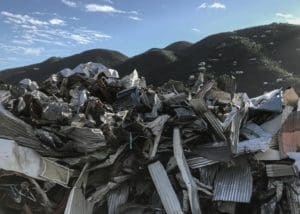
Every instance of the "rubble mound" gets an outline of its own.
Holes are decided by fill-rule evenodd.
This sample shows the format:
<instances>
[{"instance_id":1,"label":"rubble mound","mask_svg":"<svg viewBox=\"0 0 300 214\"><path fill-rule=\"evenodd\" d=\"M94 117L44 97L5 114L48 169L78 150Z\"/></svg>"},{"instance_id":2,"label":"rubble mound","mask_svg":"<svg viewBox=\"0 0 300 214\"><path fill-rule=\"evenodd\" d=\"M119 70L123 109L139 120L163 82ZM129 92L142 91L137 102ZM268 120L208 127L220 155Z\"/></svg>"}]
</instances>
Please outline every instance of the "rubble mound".
<instances>
[{"instance_id":1,"label":"rubble mound","mask_svg":"<svg viewBox=\"0 0 300 214\"><path fill-rule=\"evenodd\" d=\"M190 213L194 214L225 213L298 213L300 205L299 197L300 191L299 169L300 165L299 116L299 97L293 88L273 90L257 97L249 98L246 93L236 92L236 78L229 75L223 75L214 79L204 75L205 63L200 64L198 76L192 74L186 82L171 80L158 87L147 86L145 78L139 75L136 70L121 79L117 70L111 69L99 63L88 62L77 66L73 69L66 68L50 76L40 84L28 79L21 80L18 85L0 84L0 141L1 145L0 158L0 211L7 213L54 213L77 214L108 213L112 214L149 213Z\"/></svg>"}]
</instances>

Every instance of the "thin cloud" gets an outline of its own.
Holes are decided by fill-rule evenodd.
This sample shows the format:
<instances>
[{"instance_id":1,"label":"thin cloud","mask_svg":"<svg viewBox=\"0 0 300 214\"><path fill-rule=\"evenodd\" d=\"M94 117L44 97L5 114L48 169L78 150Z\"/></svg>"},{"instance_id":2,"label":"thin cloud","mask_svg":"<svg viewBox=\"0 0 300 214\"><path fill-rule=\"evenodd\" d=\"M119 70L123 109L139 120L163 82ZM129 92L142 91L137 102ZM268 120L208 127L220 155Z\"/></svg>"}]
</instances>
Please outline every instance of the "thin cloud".
<instances>
[{"instance_id":1,"label":"thin cloud","mask_svg":"<svg viewBox=\"0 0 300 214\"><path fill-rule=\"evenodd\" d=\"M10 61L14 61L17 59L14 57L0 57L0 62L5 63Z\"/></svg>"},{"instance_id":2,"label":"thin cloud","mask_svg":"<svg viewBox=\"0 0 300 214\"><path fill-rule=\"evenodd\" d=\"M84 6L87 12L97 12L101 13L118 14L131 14L135 15L135 16L139 14L138 12L134 10L130 11L121 10L114 7L110 5L106 5L92 4L88 4Z\"/></svg>"},{"instance_id":3,"label":"thin cloud","mask_svg":"<svg viewBox=\"0 0 300 214\"><path fill-rule=\"evenodd\" d=\"M81 19L77 17L70 17L69 19L77 21Z\"/></svg>"},{"instance_id":4,"label":"thin cloud","mask_svg":"<svg viewBox=\"0 0 300 214\"><path fill-rule=\"evenodd\" d=\"M1 11L1 15L5 17L6 17L6 21L9 23L22 24L41 25L48 25L48 22L37 19L27 15L15 14L5 11Z\"/></svg>"},{"instance_id":5,"label":"thin cloud","mask_svg":"<svg viewBox=\"0 0 300 214\"><path fill-rule=\"evenodd\" d=\"M93 12L110 13L126 13L125 11L119 10L109 5L103 5L93 4L89 4L85 6L87 12Z\"/></svg>"},{"instance_id":6,"label":"thin cloud","mask_svg":"<svg viewBox=\"0 0 300 214\"><path fill-rule=\"evenodd\" d=\"M276 13L276 16L286 19L291 19L295 17L291 14L280 13Z\"/></svg>"},{"instance_id":7,"label":"thin cloud","mask_svg":"<svg viewBox=\"0 0 300 214\"><path fill-rule=\"evenodd\" d=\"M297 17L292 14L282 13L276 13L276 16L281 18L282 19L286 22L290 24L300 25L300 17Z\"/></svg>"},{"instance_id":8,"label":"thin cloud","mask_svg":"<svg viewBox=\"0 0 300 214\"><path fill-rule=\"evenodd\" d=\"M210 8L221 9L226 9L226 8L225 4L220 3L216 2L214 3L211 5L210 4Z\"/></svg>"},{"instance_id":9,"label":"thin cloud","mask_svg":"<svg viewBox=\"0 0 300 214\"><path fill-rule=\"evenodd\" d=\"M103 0L108 3L113 4L113 1L111 0Z\"/></svg>"},{"instance_id":10,"label":"thin cloud","mask_svg":"<svg viewBox=\"0 0 300 214\"><path fill-rule=\"evenodd\" d=\"M33 48L29 47L31 48L24 48L23 51L24 51L24 55L37 56L41 55L41 53L45 50L42 48Z\"/></svg>"},{"instance_id":11,"label":"thin cloud","mask_svg":"<svg viewBox=\"0 0 300 214\"><path fill-rule=\"evenodd\" d=\"M27 15L13 14L2 10L1 14L4 18L3 17L3 22L9 24L9 26L14 32L14 37L11 41L12 44L14 44L11 48L7 47L6 48L7 51L14 52L22 51L27 54L38 55L42 50L32 49L25 50L20 48L15 51L14 47L29 46L33 46L42 44L62 46L69 46L84 45L97 42L106 40L111 39L111 36L103 33L99 31L95 31L80 27L67 26L64 20L57 18L53 18L47 21L36 19ZM33 22L36 25L32 25Z\"/></svg>"},{"instance_id":12,"label":"thin cloud","mask_svg":"<svg viewBox=\"0 0 300 214\"><path fill-rule=\"evenodd\" d=\"M65 24L64 20L56 18L52 18L54 19L49 20L49 23L53 25L64 25Z\"/></svg>"},{"instance_id":13,"label":"thin cloud","mask_svg":"<svg viewBox=\"0 0 300 214\"><path fill-rule=\"evenodd\" d=\"M201 32L200 29L196 28L192 28L192 32L193 31L198 33Z\"/></svg>"},{"instance_id":14,"label":"thin cloud","mask_svg":"<svg viewBox=\"0 0 300 214\"><path fill-rule=\"evenodd\" d=\"M226 5L222 3L216 2L215 2L211 4L203 3L197 7L199 8L197 9L207 9L205 8L212 9L226 9Z\"/></svg>"},{"instance_id":15,"label":"thin cloud","mask_svg":"<svg viewBox=\"0 0 300 214\"><path fill-rule=\"evenodd\" d=\"M209 6L205 3L203 3L197 7L199 8L197 9L204 9L208 7Z\"/></svg>"},{"instance_id":16,"label":"thin cloud","mask_svg":"<svg viewBox=\"0 0 300 214\"><path fill-rule=\"evenodd\" d=\"M67 0L62 0L62 3L70 7L77 7L77 3L73 1Z\"/></svg>"},{"instance_id":17,"label":"thin cloud","mask_svg":"<svg viewBox=\"0 0 300 214\"><path fill-rule=\"evenodd\" d=\"M17 54L27 55L32 56L37 56L41 55L41 54L44 50L44 48L36 47L38 48L32 47L16 46L12 45L8 45L1 43L0 44L0 48L5 51Z\"/></svg>"},{"instance_id":18,"label":"thin cloud","mask_svg":"<svg viewBox=\"0 0 300 214\"><path fill-rule=\"evenodd\" d=\"M129 16L129 19L131 19L135 21L141 21L143 20L139 17L135 16Z\"/></svg>"}]
</instances>

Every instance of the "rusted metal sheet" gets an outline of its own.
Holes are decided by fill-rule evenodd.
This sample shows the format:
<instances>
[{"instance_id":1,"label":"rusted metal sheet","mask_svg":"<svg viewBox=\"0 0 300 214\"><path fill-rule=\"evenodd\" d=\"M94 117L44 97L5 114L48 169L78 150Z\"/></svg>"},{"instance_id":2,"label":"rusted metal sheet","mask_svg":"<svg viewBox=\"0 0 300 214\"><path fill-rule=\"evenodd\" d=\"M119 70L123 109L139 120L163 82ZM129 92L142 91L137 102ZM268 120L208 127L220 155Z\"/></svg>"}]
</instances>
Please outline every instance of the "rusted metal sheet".
<instances>
[{"instance_id":1,"label":"rusted metal sheet","mask_svg":"<svg viewBox=\"0 0 300 214\"><path fill-rule=\"evenodd\" d=\"M280 153L282 157L286 157L287 152L298 152L300 149L300 112L293 112L287 119L283 125L280 132L279 139L279 143Z\"/></svg>"}]
</instances>

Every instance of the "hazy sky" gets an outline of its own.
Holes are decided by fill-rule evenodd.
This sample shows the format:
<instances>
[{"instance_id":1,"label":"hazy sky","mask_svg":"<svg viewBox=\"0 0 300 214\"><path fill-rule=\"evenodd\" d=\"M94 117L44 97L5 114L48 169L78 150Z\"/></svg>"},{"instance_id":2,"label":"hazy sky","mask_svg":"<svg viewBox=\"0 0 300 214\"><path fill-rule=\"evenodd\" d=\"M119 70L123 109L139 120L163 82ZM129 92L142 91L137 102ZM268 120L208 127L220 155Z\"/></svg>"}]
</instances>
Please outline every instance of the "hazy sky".
<instances>
[{"instance_id":1,"label":"hazy sky","mask_svg":"<svg viewBox=\"0 0 300 214\"><path fill-rule=\"evenodd\" d=\"M103 48L117 50L129 56L135 55L153 47L163 47L175 41L183 40L195 42L213 33L234 30L247 27L275 22L286 22L300 25L300 0L222 0L218 1L204 0L57 0L0 0L0 69L35 63L46 59L51 56L66 56L94 48Z\"/></svg>"}]
</instances>

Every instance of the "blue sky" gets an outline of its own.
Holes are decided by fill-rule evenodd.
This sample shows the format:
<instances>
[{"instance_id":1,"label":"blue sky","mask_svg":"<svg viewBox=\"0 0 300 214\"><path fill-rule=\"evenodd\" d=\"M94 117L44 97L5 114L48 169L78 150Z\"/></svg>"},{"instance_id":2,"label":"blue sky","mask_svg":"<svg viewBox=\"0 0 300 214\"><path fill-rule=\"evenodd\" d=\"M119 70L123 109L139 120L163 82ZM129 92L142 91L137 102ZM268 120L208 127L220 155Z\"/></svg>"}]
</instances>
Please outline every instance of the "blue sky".
<instances>
[{"instance_id":1,"label":"blue sky","mask_svg":"<svg viewBox=\"0 0 300 214\"><path fill-rule=\"evenodd\" d=\"M36 63L53 56L67 56L94 48L101 48L117 50L129 56L133 56L153 47L163 47L175 41L183 40L195 42L213 33L236 30L242 28L275 22L300 24L300 0L184 0L52 0L0 0L0 69Z\"/></svg>"}]
</instances>

